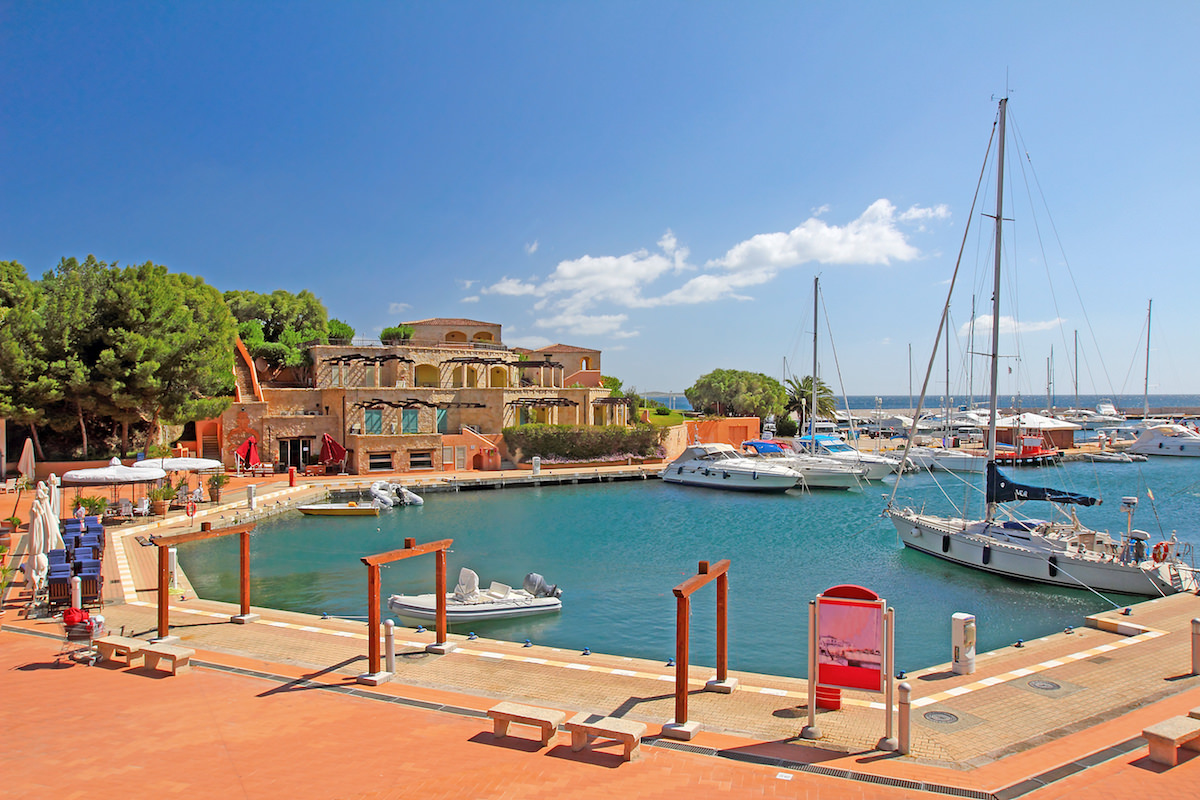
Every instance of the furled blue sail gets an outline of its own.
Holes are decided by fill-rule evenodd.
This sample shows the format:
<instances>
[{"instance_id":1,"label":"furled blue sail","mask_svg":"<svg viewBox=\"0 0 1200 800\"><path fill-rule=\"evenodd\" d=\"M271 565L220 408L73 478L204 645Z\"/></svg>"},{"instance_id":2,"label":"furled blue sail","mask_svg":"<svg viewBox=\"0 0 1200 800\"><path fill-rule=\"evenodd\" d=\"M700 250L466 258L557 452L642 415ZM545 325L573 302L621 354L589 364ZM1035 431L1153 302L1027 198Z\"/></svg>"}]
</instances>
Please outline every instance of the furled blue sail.
<instances>
[{"instance_id":1,"label":"furled blue sail","mask_svg":"<svg viewBox=\"0 0 1200 800\"><path fill-rule=\"evenodd\" d=\"M1077 504L1087 506L1100 504L1101 500L1080 494L1047 487L1038 487L1016 483L1000 472L994 463L988 462L987 467L987 486L986 497L988 503L999 503L1015 501L1040 500L1066 504Z\"/></svg>"}]
</instances>

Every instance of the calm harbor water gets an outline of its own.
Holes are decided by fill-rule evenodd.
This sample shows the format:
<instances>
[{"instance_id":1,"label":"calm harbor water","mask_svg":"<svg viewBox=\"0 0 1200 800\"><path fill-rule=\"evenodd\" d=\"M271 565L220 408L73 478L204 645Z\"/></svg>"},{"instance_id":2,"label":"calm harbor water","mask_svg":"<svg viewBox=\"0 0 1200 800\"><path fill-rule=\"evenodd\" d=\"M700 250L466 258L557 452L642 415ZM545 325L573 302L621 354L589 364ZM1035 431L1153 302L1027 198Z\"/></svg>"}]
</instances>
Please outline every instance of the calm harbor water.
<instances>
[{"instance_id":1,"label":"calm harbor water","mask_svg":"<svg viewBox=\"0 0 1200 800\"><path fill-rule=\"evenodd\" d=\"M670 589L695 572L698 560L730 559L730 664L733 669L797 676L806 674L807 602L818 593L841 582L865 585L887 599L897 612L897 668L909 670L949 661L950 615L961 611L977 615L981 652L1079 625L1087 615L1113 606L1094 594L1005 580L967 570L901 547L891 523L879 516L893 483L875 484L862 491L756 496L679 487L651 479L636 482L429 494L424 506L386 510L377 518L278 517L259 524L252 538L252 603L260 606L352 617L365 615L366 571L359 557L400 547L407 536L422 542L452 537L449 584L453 585L460 566L472 567L485 585L493 579L518 586L526 572L535 571L565 588L560 614L466 626L487 637L665 660L674 654L675 601ZM1119 497L1136 494L1142 499L1134 523L1157 539L1176 528L1180 539L1200 546L1195 514L1200 496L1200 459L1162 459L1132 465L1071 463L1057 468L1014 470L1016 480L1099 494L1105 503L1079 512L1091 527L1124 530ZM237 555L234 541L208 540L180 548L180 562L201 597L237 602ZM947 499L961 504L967 496L964 483L951 478L939 487L928 475L904 478L896 501L948 510ZM692 663L715 663L715 589L711 585L693 596ZM433 558L418 558L383 568L383 594L432 592ZM1030 516L1045 513L1045 504L1031 504ZM971 499L969 512L979 514L982 500ZM1123 606L1137 599L1116 596L1111 601Z\"/></svg>"}]
</instances>

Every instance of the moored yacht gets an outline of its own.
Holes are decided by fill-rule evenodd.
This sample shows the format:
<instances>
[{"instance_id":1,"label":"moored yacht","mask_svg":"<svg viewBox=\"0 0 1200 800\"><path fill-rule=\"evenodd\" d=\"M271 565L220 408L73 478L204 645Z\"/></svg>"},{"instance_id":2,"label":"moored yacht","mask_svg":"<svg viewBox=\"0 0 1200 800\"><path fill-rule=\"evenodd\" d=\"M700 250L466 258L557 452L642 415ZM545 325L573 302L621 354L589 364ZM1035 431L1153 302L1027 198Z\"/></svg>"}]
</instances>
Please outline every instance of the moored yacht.
<instances>
[{"instance_id":1,"label":"moored yacht","mask_svg":"<svg viewBox=\"0 0 1200 800\"><path fill-rule=\"evenodd\" d=\"M865 478L869 480L880 480L888 474L899 471L901 463L899 459L872 453L862 453L840 438L818 434L815 438L815 455L843 462L866 470ZM813 452L813 437L807 435L795 439L792 446L794 450L802 452Z\"/></svg>"},{"instance_id":2,"label":"moored yacht","mask_svg":"<svg viewBox=\"0 0 1200 800\"><path fill-rule=\"evenodd\" d=\"M862 481L866 479L867 470L860 465L786 449L779 442L764 440L749 440L742 443L742 449L754 453L752 460L762 463L776 463L781 464L802 475L802 487L810 489L851 489L860 487Z\"/></svg>"},{"instance_id":3,"label":"moored yacht","mask_svg":"<svg viewBox=\"0 0 1200 800\"><path fill-rule=\"evenodd\" d=\"M1200 456L1200 434L1191 428L1177 424L1164 424L1142 430L1135 442L1126 451L1133 454L1194 457Z\"/></svg>"},{"instance_id":4,"label":"moored yacht","mask_svg":"<svg viewBox=\"0 0 1200 800\"><path fill-rule=\"evenodd\" d=\"M730 490L769 492L783 492L797 485L801 480L801 475L782 462L767 462L763 460L745 457L729 444L721 443L697 443L690 446L659 474L665 482Z\"/></svg>"}]
</instances>

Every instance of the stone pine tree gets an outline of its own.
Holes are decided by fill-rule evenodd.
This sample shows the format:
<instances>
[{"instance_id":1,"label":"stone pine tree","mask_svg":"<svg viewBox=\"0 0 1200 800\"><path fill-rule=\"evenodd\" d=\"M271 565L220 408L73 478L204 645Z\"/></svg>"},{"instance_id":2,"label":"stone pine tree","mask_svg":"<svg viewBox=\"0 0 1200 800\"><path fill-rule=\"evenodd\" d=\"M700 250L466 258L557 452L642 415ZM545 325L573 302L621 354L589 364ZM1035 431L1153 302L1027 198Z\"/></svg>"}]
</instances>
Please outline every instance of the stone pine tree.
<instances>
[{"instance_id":1,"label":"stone pine tree","mask_svg":"<svg viewBox=\"0 0 1200 800\"><path fill-rule=\"evenodd\" d=\"M755 416L762 418L783 413L786 402L786 393L778 380L764 374L737 370L717 369L699 378L693 386L684 391L693 409L728 416Z\"/></svg>"},{"instance_id":2,"label":"stone pine tree","mask_svg":"<svg viewBox=\"0 0 1200 800\"><path fill-rule=\"evenodd\" d=\"M39 458L44 458L36 427L44 416L44 400L54 393L54 382L46 374L42 343L39 288L29 279L24 267L16 261L0 261L0 415L14 422L28 424Z\"/></svg>"},{"instance_id":3,"label":"stone pine tree","mask_svg":"<svg viewBox=\"0 0 1200 800\"><path fill-rule=\"evenodd\" d=\"M217 415L228 403L227 397L231 388L235 324L219 293L196 277L168 273L166 267L149 263L112 272L98 315L102 346L96 364L98 403L101 411L121 424L121 453L129 452L129 425L139 421L149 421L149 441L157 441L162 420L175 422Z\"/></svg>"},{"instance_id":4,"label":"stone pine tree","mask_svg":"<svg viewBox=\"0 0 1200 800\"><path fill-rule=\"evenodd\" d=\"M110 273L108 265L89 255L81 265L75 258L63 258L55 270L45 273L41 282L43 302L43 341L47 375L54 383L52 391L45 397L48 423L57 431L64 432L78 426L83 458L87 458L89 449L87 419L98 407L93 387L96 377L94 370L100 348L100 332L97 326L98 305L103 296Z\"/></svg>"}]
</instances>

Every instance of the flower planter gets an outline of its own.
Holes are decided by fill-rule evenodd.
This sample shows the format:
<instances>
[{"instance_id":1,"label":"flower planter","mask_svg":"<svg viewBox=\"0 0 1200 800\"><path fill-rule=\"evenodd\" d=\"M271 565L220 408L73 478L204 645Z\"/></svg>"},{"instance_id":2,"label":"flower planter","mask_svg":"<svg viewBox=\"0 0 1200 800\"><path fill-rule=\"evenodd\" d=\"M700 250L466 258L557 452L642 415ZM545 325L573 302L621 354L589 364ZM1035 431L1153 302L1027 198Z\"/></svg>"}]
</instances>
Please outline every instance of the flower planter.
<instances>
[{"instance_id":1,"label":"flower planter","mask_svg":"<svg viewBox=\"0 0 1200 800\"><path fill-rule=\"evenodd\" d=\"M165 516L169 509L170 501L162 500L153 500L150 504L152 514L156 516Z\"/></svg>"}]
</instances>

